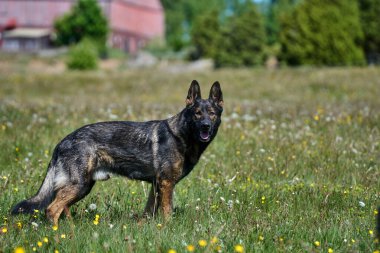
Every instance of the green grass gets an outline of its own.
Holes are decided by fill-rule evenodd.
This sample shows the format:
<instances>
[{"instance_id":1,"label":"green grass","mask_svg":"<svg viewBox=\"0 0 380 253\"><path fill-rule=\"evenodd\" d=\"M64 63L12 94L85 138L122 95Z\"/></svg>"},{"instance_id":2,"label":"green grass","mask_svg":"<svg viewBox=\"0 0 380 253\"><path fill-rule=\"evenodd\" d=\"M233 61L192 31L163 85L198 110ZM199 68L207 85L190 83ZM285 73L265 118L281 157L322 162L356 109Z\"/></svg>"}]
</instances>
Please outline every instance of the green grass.
<instances>
[{"instance_id":1,"label":"green grass","mask_svg":"<svg viewBox=\"0 0 380 253\"><path fill-rule=\"evenodd\" d=\"M204 73L171 74L161 70L129 71L68 72L53 74L31 72L21 67L0 68L0 252L11 252L20 246L30 253L35 246L38 252L166 252L170 249L187 253L186 245L195 245L195 252L233 252L236 245L241 244L247 252L328 252L329 248L336 252L372 252L376 250L375 235L375 210L379 204L380 174L380 68L289 69L274 71L259 69L222 70ZM72 208L74 220L62 219L56 232L41 213L31 216L10 216L9 211L16 202L31 196L37 191L44 177L51 153L58 141L75 129L87 123L111 120L138 120L161 119L178 112L183 106L189 85L192 79L200 80L203 96L207 96L213 80L220 80L224 94L225 106L222 125L217 137L205 153L193 172L176 186L175 197L176 212L167 224L160 217L139 225L133 216L142 212L149 188L147 184L122 178L114 178L105 182L98 182L90 194ZM96 214L100 215L99 225L92 224ZM206 247L199 246L198 241L203 239L208 242ZM95 210L88 209L92 203L97 205ZM210 242L214 236L218 242ZM45 236L49 243L42 241Z\"/></svg>"}]
</instances>

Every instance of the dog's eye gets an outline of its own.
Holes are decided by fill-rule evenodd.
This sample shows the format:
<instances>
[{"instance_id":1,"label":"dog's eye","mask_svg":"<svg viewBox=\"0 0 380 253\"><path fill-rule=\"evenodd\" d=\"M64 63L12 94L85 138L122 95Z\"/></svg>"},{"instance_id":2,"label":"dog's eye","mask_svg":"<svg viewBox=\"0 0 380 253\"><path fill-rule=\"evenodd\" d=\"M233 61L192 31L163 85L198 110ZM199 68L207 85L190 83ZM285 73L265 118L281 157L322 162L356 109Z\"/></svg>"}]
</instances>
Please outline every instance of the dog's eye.
<instances>
[{"instance_id":1,"label":"dog's eye","mask_svg":"<svg viewBox=\"0 0 380 253\"><path fill-rule=\"evenodd\" d=\"M215 112L211 111L209 112L209 116L215 116Z\"/></svg>"},{"instance_id":2,"label":"dog's eye","mask_svg":"<svg viewBox=\"0 0 380 253\"><path fill-rule=\"evenodd\" d=\"M202 112L201 111L197 111L196 110L195 115L200 117L201 115L202 117Z\"/></svg>"}]
</instances>

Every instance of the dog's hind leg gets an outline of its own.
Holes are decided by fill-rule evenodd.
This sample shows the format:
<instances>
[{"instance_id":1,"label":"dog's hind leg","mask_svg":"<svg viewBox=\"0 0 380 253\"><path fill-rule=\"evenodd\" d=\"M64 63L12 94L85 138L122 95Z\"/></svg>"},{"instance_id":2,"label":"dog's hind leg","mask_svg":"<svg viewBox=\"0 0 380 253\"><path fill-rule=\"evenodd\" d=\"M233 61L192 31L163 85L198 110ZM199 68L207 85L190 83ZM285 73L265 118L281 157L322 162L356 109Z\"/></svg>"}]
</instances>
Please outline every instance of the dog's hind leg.
<instances>
[{"instance_id":1,"label":"dog's hind leg","mask_svg":"<svg viewBox=\"0 0 380 253\"><path fill-rule=\"evenodd\" d=\"M58 225L58 220L63 210L69 218L70 216L69 207L86 196L92 188L95 182L91 181L85 185L81 184L77 184L67 185L58 190L55 197L54 201L49 205L46 211L47 217L56 225Z\"/></svg>"}]
</instances>

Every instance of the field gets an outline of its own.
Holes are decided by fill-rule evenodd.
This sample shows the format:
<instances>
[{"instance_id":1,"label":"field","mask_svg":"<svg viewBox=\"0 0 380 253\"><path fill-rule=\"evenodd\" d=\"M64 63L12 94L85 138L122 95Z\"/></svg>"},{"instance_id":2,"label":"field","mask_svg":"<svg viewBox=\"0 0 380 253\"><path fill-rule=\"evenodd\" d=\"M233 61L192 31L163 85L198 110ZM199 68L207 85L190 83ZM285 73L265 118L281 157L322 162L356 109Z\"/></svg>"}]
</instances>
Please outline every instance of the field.
<instances>
[{"instance_id":1,"label":"field","mask_svg":"<svg viewBox=\"0 0 380 253\"><path fill-rule=\"evenodd\" d=\"M231 69L194 73L172 73L159 69L133 71L120 68L90 72L46 71L29 68L27 62L19 59L10 64L0 65L0 252L12 252L19 246L27 252L223 252L373 252L378 249L375 240L375 219L380 200L380 68L335 68L317 69L309 68L272 70L258 69ZM149 188L148 184L117 177L105 182L98 182L87 197L71 208L73 220L62 218L57 229L46 221L43 213L13 217L9 215L10 208L19 201L34 194L38 189L45 175L52 151L59 140L82 125L98 121L119 120L141 121L165 118L182 110L189 85L194 78L201 83L202 93L205 98L213 81L219 80L223 88L225 108L220 131L192 173L176 186L175 199L175 213L170 221L164 222L160 217L139 224L134 217L143 211Z\"/></svg>"}]
</instances>

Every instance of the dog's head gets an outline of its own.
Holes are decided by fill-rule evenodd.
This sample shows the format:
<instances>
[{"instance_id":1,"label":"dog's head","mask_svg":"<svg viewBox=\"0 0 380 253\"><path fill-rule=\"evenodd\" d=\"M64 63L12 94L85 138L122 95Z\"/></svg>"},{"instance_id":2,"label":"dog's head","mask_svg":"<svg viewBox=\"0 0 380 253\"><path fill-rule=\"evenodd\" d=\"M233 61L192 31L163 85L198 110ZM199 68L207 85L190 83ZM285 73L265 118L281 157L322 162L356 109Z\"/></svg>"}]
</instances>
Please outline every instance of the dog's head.
<instances>
[{"instance_id":1,"label":"dog's head","mask_svg":"<svg viewBox=\"0 0 380 253\"><path fill-rule=\"evenodd\" d=\"M191 83L186 100L186 110L188 113L188 118L191 128L193 135L195 139L205 143L210 142L215 136L217 132L219 126L221 122L221 116L223 109L223 97L221 89L219 82L215 82L211 87L208 99L201 99L201 92L200 87L196 79Z\"/></svg>"}]
</instances>

